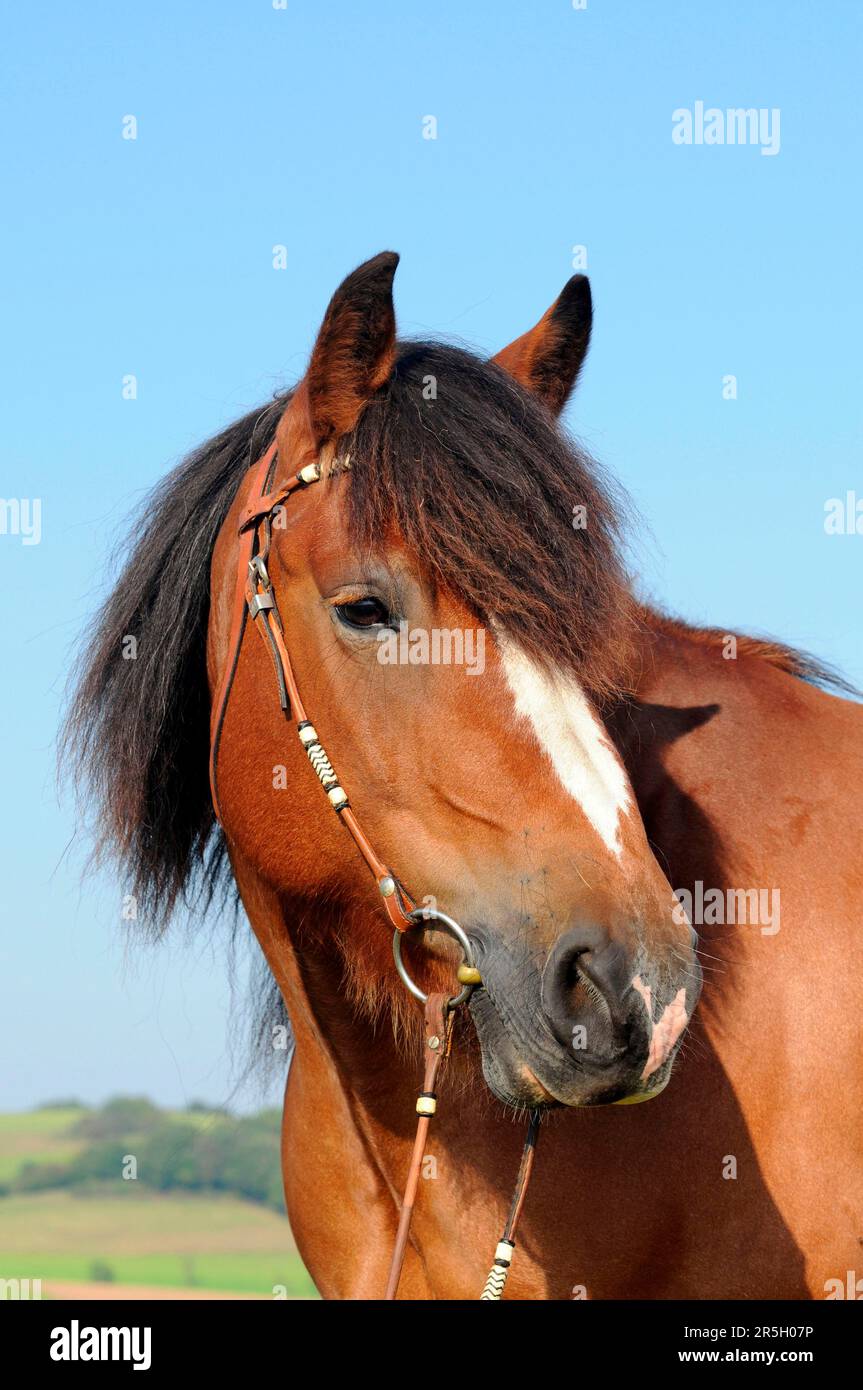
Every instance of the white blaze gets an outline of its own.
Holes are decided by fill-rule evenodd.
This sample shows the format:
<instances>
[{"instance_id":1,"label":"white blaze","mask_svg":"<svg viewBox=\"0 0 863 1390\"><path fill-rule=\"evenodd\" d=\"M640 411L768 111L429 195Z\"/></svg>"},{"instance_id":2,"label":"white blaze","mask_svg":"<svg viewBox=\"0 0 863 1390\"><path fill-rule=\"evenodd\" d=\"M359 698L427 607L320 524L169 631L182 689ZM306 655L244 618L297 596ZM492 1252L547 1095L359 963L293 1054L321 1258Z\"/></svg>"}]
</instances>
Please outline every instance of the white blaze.
<instances>
[{"instance_id":1,"label":"white blaze","mask_svg":"<svg viewBox=\"0 0 863 1390\"><path fill-rule=\"evenodd\" d=\"M497 639L506 678L514 697L517 712L530 721L537 739L544 750L564 788L580 805L588 819L611 851L619 857L622 850L619 834L619 815L628 813L631 807L627 776L584 692L576 680L568 676L548 674L503 634L497 633Z\"/></svg>"}]
</instances>

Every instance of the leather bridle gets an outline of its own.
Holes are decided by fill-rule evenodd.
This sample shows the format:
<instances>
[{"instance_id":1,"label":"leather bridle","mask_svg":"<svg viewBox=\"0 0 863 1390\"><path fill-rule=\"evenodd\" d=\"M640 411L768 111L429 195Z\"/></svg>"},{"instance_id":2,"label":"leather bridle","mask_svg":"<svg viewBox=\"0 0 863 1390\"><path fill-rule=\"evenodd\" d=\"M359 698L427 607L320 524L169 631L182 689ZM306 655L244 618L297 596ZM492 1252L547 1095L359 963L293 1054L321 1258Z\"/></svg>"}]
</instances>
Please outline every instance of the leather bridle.
<instances>
[{"instance_id":1,"label":"leather bridle","mask_svg":"<svg viewBox=\"0 0 863 1390\"><path fill-rule=\"evenodd\" d=\"M267 566L272 538L273 515L298 490L307 488L322 479L321 464L313 463L300 470L282 486L274 487L273 478L277 463L277 448L275 440L253 469L250 492L252 500L241 513L235 592L227 662L214 706L210 761L210 779L215 812L221 821L217 773L219 747L230 694L239 658L247 614L251 617L268 650L275 669L281 708L294 724L301 743L331 805L351 835L375 880L390 922L399 933L413 926L410 914L416 905L374 850L354 812L301 700Z\"/></svg>"},{"instance_id":2,"label":"leather bridle","mask_svg":"<svg viewBox=\"0 0 863 1390\"><path fill-rule=\"evenodd\" d=\"M474 987L482 983L469 938L457 922L443 913L428 907L419 908L395 874L377 854L362 827L301 699L267 565L271 548L274 517L294 493L316 484L324 475L320 460L306 465L280 485L276 480L278 453L275 439L252 469L247 503L240 515L238 556L226 662L212 708L209 771L213 805L218 821L222 821L218 784L218 757L229 700L240 657L247 620L250 616L268 651L274 667L281 708L291 723L333 810L349 832L375 881L386 913L394 929L393 950L396 966L407 987L424 1005L426 1062L422 1089L416 1104L418 1126L385 1297L395 1298L404 1257L429 1123L436 1110L435 1084L440 1067L450 1050L455 1009L467 1001ZM464 959L457 972L461 990L451 998L441 993L424 994L408 975L400 955L403 933L432 927L442 930L459 941ZM532 1164L538 1130L538 1113L533 1111L509 1218L481 1299L493 1302L501 1297L514 1247L514 1236ZM335 459L326 472L330 477L350 469L350 456Z\"/></svg>"}]
</instances>

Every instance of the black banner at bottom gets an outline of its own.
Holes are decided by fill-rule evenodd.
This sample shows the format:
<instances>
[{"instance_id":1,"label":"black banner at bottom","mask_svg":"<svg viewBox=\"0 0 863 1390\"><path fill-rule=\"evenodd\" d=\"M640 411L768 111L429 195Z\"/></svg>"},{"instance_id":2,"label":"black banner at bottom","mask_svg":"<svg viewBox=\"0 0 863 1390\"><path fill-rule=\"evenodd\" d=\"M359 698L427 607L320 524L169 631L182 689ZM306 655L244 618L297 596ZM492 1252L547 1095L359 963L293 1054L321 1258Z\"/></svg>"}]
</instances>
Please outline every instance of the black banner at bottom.
<instances>
[{"instance_id":1,"label":"black banner at bottom","mask_svg":"<svg viewBox=\"0 0 863 1390\"><path fill-rule=\"evenodd\" d=\"M462 1368L505 1362L508 1372L521 1355L529 1356L536 1376L544 1353L553 1353L559 1372L570 1358L573 1378L584 1371L586 1357L592 1366L620 1372L629 1369L660 1375L672 1367L759 1365L766 1368L804 1365L822 1375L852 1364L861 1329L859 1311L840 1302L647 1302L507 1303L496 1311L465 1303L399 1304L262 1301L21 1301L2 1310L3 1357L25 1373L38 1372L61 1381L69 1376L98 1377L101 1370L161 1375L186 1371L263 1376L306 1372L310 1365L331 1371L344 1360L357 1372L385 1362L395 1375L439 1374L448 1363L454 1375Z\"/></svg>"}]
</instances>

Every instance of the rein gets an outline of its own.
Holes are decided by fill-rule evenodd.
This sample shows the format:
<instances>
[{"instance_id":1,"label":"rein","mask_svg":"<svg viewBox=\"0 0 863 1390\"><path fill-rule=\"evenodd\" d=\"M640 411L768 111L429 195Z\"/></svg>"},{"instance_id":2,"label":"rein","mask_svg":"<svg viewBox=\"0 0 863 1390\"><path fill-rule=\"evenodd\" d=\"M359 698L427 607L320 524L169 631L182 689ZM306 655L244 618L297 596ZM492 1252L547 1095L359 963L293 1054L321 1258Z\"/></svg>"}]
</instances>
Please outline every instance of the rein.
<instances>
[{"instance_id":1,"label":"rein","mask_svg":"<svg viewBox=\"0 0 863 1390\"><path fill-rule=\"evenodd\" d=\"M427 1135L437 1106L436 1082L441 1067L451 1049L455 1012L482 982L469 938L459 924L437 909L419 908L395 874L382 862L363 830L302 701L295 676L267 566L272 542L273 517L294 492L318 483L323 475L320 461L305 466L281 485L276 485L277 447L275 440L253 467L249 495L252 500L241 513L235 588L228 645L228 658L213 705L209 768L212 799L217 818L222 821L217 781L218 756L229 701L249 615L266 646L274 667L281 709L294 725L301 744L334 812L346 827L377 884L384 909L394 930L393 955L400 978L424 1007L424 1077L416 1105L418 1121L385 1297L395 1299L406 1250ZM424 994L409 976L401 957L401 941L407 931L418 933L432 926L452 936L462 948L463 960L456 974L462 989L451 998L441 993ZM532 1111L509 1215L480 1299L494 1302L502 1297L515 1246L515 1235L534 1159L540 1112ZM334 461L330 474L350 470L350 457Z\"/></svg>"}]
</instances>

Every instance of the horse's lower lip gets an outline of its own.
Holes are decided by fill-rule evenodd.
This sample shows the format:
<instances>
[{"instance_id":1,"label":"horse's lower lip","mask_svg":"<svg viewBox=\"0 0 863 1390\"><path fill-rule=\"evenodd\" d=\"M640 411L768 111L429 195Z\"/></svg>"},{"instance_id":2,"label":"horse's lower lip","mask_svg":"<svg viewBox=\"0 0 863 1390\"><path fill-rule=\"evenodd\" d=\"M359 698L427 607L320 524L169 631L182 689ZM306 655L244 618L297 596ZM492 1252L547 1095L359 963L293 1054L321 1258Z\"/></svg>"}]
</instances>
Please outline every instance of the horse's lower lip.
<instances>
[{"instance_id":1,"label":"horse's lower lip","mask_svg":"<svg viewBox=\"0 0 863 1390\"><path fill-rule=\"evenodd\" d=\"M537 1101L545 1103L558 1104L557 1098L546 1088L533 1071L527 1064L522 1063L519 1068L523 1078L538 1094Z\"/></svg>"},{"instance_id":2,"label":"horse's lower lip","mask_svg":"<svg viewBox=\"0 0 863 1390\"><path fill-rule=\"evenodd\" d=\"M529 1066L522 1063L519 1069L522 1077L537 1093L537 1103L571 1107L573 1103L567 1100L563 1100L548 1089L539 1079ZM599 1105L609 1105L620 1106L637 1104L657 1098L667 1087L671 1075L670 1071L661 1084L649 1090L630 1094L609 1102L599 1102Z\"/></svg>"},{"instance_id":3,"label":"horse's lower lip","mask_svg":"<svg viewBox=\"0 0 863 1390\"><path fill-rule=\"evenodd\" d=\"M667 1086L670 1079L670 1069L665 1080L659 1085L648 1091L633 1094L611 1102L616 1105L626 1105L635 1104L650 1100L661 1094Z\"/></svg>"}]
</instances>

